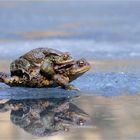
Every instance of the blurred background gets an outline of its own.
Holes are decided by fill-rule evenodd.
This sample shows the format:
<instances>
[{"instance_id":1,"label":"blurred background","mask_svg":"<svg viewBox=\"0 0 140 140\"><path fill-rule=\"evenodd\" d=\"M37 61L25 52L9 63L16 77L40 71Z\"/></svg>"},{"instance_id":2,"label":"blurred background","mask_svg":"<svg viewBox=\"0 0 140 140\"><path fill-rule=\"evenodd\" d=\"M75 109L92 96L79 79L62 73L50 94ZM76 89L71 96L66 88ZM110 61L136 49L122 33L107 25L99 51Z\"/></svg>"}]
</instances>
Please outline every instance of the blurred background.
<instances>
[{"instance_id":1,"label":"blurred background","mask_svg":"<svg viewBox=\"0 0 140 140\"><path fill-rule=\"evenodd\" d=\"M48 47L71 53L73 57L77 59L83 57L87 59L92 66L92 69L84 76L75 81L74 84L79 87L85 93L83 90L90 91L90 96L82 96L76 103L92 116L92 125L82 128L75 129L70 133L63 135L59 135L47 138L38 138L26 133L12 124L9 119L9 113L1 114L0 117L1 126L0 139L6 139L10 140L19 139L48 139L53 140L57 139L64 140L62 139L89 140L108 140L117 139L140 140L140 129L139 125L140 119L140 99L139 95L140 87L140 20L139 16L140 10L140 1L136 0L57 0L41 0L43 1L35 0L24 1L16 0L1 0L0 3L0 71L9 72L9 65L12 60L20 56L24 53L34 48L41 47Z\"/></svg>"},{"instance_id":2,"label":"blurred background","mask_svg":"<svg viewBox=\"0 0 140 140\"><path fill-rule=\"evenodd\" d=\"M82 0L70 1L66 0L40 1L36 0L32 1L9 1L0 1L0 49L2 58L11 58L16 57L24 52L36 47L42 46L47 47L57 48L63 51L73 51L73 55L79 57L80 52L85 56L93 59L118 58L122 59L127 58L136 58L140 56L139 52L140 46L139 47L140 35L140 26L139 11L140 5L139 1L123 0L119 1L115 0L88 0L86 1ZM79 53L76 51L80 49Z\"/></svg>"}]
</instances>

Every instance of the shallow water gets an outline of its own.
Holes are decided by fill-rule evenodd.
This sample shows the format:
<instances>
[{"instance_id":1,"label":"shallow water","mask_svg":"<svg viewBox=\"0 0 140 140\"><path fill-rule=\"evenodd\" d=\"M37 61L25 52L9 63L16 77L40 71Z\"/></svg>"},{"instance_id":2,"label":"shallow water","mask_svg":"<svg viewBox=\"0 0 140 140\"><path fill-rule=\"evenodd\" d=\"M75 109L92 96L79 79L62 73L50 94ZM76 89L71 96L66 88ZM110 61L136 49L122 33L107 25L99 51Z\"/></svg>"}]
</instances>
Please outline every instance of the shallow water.
<instances>
[{"instance_id":1,"label":"shallow water","mask_svg":"<svg viewBox=\"0 0 140 140\"><path fill-rule=\"evenodd\" d=\"M86 118L86 122L83 126L75 125L70 125L69 131L65 132L62 130L56 133L52 132L44 135L40 137L40 135L36 136L36 134L30 134L34 132L31 128L36 127L33 125L27 130L18 124L13 123L11 119L11 110L4 112L0 112L1 130L0 135L2 139L10 139L8 140L20 139L76 139L74 140L81 139L83 140L88 139L95 139L99 140L110 139L125 139L136 140L140 139L140 129L139 127L140 115L139 111L140 97L139 93L140 89L139 82L140 78L138 73L133 73L117 72L101 71L97 73L93 71L86 74L82 76L73 82L73 84L82 90L78 92L74 91L67 91L62 89L52 88L49 89L45 88L39 89L21 88L15 87L11 88L5 85L6 84L1 84L0 94L1 104L9 100L14 101L22 102L26 100L38 101L42 99L47 101L49 98L53 98L55 102L59 99L68 98L69 102L74 104L87 114L90 115ZM73 112L76 111L74 107ZM3 128L7 130L8 131L4 131ZM25 103L24 105L25 109L26 107ZM33 111L38 112L35 110L36 108ZM97 65L94 66L97 67Z\"/></svg>"},{"instance_id":2,"label":"shallow water","mask_svg":"<svg viewBox=\"0 0 140 140\"><path fill-rule=\"evenodd\" d=\"M70 2L66 1L56 2L49 1L45 2L20 2L16 1L10 2L0 2L0 53L0 71L9 72L9 65L11 61L26 52L34 48L41 47L48 47L70 52L74 58L78 59L82 57L86 58L90 63L92 67L90 71L85 74L74 81L73 84L82 90L78 92L74 91L68 91L56 88L54 89L42 89L20 88L17 87L11 88L0 82L0 135L0 139L12 140L19 139L17 140L33 139L44 140L48 139L53 140L57 139L60 140L66 139L83 140L110 140L114 139L133 140L140 140L140 129L139 125L140 119L140 94L140 40L140 21L139 17L140 1L105 1L93 1L82 2L74 1ZM80 115L86 120L84 125L80 126L73 120L73 124L68 124L70 127L70 131L66 132L62 130L55 133L49 123L45 124L46 120L42 119L44 115L46 116L51 114L49 108L46 107L41 111L43 105L36 106L41 101L46 104L47 101L54 102L52 109L59 106L55 101L67 99L66 103L75 105L72 111L77 115L80 111L84 111ZM8 101L12 104L7 111L2 109L3 103ZM60 112L64 115L62 121L71 123L70 119L65 119L64 107ZM15 102L19 105L23 104L21 111L16 108ZM49 134L43 133L44 129L49 127ZM23 127L29 120L32 124L30 126ZM19 116L19 121L13 120L15 116ZM36 121L38 121L43 124L35 126ZM31 115L33 117L32 122L30 119ZM39 134L45 135L40 138ZM45 112L40 117L41 112ZM22 118L24 114L27 118ZM28 100L30 104L26 104ZM34 135L30 134L36 132ZM49 136L51 134L54 136Z\"/></svg>"},{"instance_id":3,"label":"shallow water","mask_svg":"<svg viewBox=\"0 0 140 140\"><path fill-rule=\"evenodd\" d=\"M140 99L139 95L134 95L136 96L124 96L112 98L109 98L101 96L84 96L77 98L73 99L71 102L73 103L88 114L89 114L89 118L88 118L86 123L82 126L74 126L72 125L69 132L65 132L61 131L53 134L53 136L45 136L41 139L82 139L82 140L87 139L95 139L99 140L108 139L139 139L140 137L139 135L140 131L139 124L140 120L139 105L139 99ZM23 130L23 128L17 124L16 125L10 121L10 111L9 111L5 113L1 113L0 117L1 125L0 127L2 131L0 132L2 140L3 139L39 139L39 137L37 136L33 136L29 130Z\"/></svg>"}]
</instances>

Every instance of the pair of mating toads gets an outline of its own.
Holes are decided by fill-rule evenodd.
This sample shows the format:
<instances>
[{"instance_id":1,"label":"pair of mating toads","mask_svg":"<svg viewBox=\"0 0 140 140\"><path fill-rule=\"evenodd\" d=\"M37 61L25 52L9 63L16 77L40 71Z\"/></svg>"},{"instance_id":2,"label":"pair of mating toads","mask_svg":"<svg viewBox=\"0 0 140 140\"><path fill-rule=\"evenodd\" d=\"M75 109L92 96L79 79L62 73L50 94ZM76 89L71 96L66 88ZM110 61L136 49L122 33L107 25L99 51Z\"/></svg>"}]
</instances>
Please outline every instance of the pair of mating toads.
<instances>
[{"instance_id":1,"label":"pair of mating toads","mask_svg":"<svg viewBox=\"0 0 140 140\"><path fill-rule=\"evenodd\" d=\"M10 86L34 87L55 87L60 86L65 89L74 90L72 89L77 89L76 87L70 84L70 82L74 80L84 73L90 69L90 64L84 59L75 60L66 52L60 52L60 51L48 48L36 48L23 55L17 59L12 62L10 66L10 74L2 73L1 71L0 76L0 82L2 82Z\"/></svg>"}]
</instances>

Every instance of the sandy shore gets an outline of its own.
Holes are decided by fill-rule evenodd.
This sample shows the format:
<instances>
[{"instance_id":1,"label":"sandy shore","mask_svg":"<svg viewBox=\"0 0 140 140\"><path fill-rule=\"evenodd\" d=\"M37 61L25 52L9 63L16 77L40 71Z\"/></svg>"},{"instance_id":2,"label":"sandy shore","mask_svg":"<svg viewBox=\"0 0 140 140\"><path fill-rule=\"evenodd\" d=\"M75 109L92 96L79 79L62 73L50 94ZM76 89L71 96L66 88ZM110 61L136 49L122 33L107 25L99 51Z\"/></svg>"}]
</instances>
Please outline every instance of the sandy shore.
<instances>
[{"instance_id":1,"label":"sandy shore","mask_svg":"<svg viewBox=\"0 0 140 140\"><path fill-rule=\"evenodd\" d=\"M5 72L9 72L10 62L11 64L12 60L7 60L3 59L1 60L0 61L0 71Z\"/></svg>"}]
</instances>

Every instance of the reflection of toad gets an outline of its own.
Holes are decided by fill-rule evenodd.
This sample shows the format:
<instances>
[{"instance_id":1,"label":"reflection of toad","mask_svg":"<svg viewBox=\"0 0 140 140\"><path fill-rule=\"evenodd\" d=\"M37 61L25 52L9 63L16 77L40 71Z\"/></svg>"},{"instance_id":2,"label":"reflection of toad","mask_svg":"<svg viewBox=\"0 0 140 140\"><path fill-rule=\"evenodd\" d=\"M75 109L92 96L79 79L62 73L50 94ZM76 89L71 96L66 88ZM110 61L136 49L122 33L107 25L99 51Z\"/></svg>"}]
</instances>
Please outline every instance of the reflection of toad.
<instances>
[{"instance_id":1,"label":"reflection of toad","mask_svg":"<svg viewBox=\"0 0 140 140\"><path fill-rule=\"evenodd\" d=\"M71 103L70 103L68 98L49 98L47 99L36 99L30 100L32 99L26 100L10 100L4 103L0 104L0 112L5 112L11 110L11 114L10 116L11 120L15 125L19 126L25 130L26 131L34 135L39 136L47 136L55 134L57 132L69 131L70 126L77 125L84 125L85 122L88 117L88 114L87 114L82 110L75 105Z\"/></svg>"}]
</instances>

